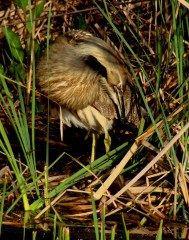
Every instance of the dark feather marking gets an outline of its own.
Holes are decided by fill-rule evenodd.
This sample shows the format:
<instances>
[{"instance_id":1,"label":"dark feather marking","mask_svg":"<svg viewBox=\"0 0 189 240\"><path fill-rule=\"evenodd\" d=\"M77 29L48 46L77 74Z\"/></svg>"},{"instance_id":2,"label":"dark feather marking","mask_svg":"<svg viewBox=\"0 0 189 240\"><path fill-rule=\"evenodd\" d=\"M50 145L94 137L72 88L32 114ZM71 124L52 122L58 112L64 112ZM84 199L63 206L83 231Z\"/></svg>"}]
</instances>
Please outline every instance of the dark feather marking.
<instances>
[{"instance_id":1,"label":"dark feather marking","mask_svg":"<svg viewBox=\"0 0 189 240\"><path fill-rule=\"evenodd\" d=\"M88 56L86 56L88 57L84 59L85 63L92 69L95 71L97 71L99 74L100 75L106 78L107 78L107 72L105 67L94 57L90 55Z\"/></svg>"}]
</instances>

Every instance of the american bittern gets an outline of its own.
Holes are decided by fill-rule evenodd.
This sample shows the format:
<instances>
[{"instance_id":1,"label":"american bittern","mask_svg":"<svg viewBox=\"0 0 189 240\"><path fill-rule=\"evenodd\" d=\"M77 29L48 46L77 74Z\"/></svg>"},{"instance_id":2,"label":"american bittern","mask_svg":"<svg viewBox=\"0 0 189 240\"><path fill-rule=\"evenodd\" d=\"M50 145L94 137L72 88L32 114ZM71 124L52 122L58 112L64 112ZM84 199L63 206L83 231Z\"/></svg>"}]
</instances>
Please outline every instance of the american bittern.
<instances>
[{"instance_id":1,"label":"american bittern","mask_svg":"<svg viewBox=\"0 0 189 240\"><path fill-rule=\"evenodd\" d=\"M78 30L73 30L57 38L55 42L49 47L49 57L47 65L47 54L45 50L37 66L36 73L36 79L37 85L41 93L49 98L52 102L51 109L51 113L61 114L62 122L68 126L72 125L99 133L105 133L106 151L108 151L110 143L108 145L109 137L108 132L112 127L115 120L119 119L130 122L134 122L137 126L139 122L138 104L135 98L136 94L125 68L117 53L106 43L102 40L86 32ZM58 110L60 106L61 111Z\"/></svg>"}]
</instances>

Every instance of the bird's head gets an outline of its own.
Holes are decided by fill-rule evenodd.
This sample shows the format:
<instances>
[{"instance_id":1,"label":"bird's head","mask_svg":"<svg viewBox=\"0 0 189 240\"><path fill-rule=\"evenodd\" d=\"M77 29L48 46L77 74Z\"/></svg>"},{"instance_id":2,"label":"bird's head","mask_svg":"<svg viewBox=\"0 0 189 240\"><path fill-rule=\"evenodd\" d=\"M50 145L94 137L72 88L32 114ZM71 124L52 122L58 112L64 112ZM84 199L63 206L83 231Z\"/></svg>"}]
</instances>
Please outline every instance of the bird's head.
<instances>
[{"instance_id":1,"label":"bird's head","mask_svg":"<svg viewBox=\"0 0 189 240\"><path fill-rule=\"evenodd\" d=\"M85 64L95 71L100 77L100 82L101 86L106 92L109 96L113 102L117 112L118 118L124 121L125 117L124 97L127 81L129 77L126 67L123 64L119 55L116 50L115 50L103 40L96 37L88 33L84 34L84 32L79 31L75 30L74 35L69 36L70 40L69 41L70 44L74 45L75 49L75 55L80 56L83 61L84 59Z\"/></svg>"},{"instance_id":2,"label":"bird's head","mask_svg":"<svg viewBox=\"0 0 189 240\"><path fill-rule=\"evenodd\" d=\"M124 67L122 62L116 52L106 43L102 40L98 38L94 37L90 38L90 37L83 42L78 45L78 50L85 56L85 60L88 66L89 66L101 76L100 81L101 86L106 92L109 96L113 102L118 116L121 120L125 120L124 97L128 75L126 72L126 68Z\"/></svg>"},{"instance_id":3,"label":"bird's head","mask_svg":"<svg viewBox=\"0 0 189 240\"><path fill-rule=\"evenodd\" d=\"M112 63L111 61L107 61L106 67L107 75L106 81L103 79L105 87L110 97L113 101L119 118L123 122L125 119L125 115L124 96L126 87L127 79L128 76L127 75L124 67L119 59L115 58L112 57Z\"/></svg>"}]
</instances>

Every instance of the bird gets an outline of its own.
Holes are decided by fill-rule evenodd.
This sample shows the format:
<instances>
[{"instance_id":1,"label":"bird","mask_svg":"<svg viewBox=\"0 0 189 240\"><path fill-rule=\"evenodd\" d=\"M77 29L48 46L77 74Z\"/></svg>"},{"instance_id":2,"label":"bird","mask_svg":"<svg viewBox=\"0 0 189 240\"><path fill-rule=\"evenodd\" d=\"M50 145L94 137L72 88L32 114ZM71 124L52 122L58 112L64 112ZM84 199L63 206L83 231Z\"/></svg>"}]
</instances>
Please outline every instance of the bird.
<instances>
[{"instance_id":1,"label":"bird","mask_svg":"<svg viewBox=\"0 0 189 240\"><path fill-rule=\"evenodd\" d=\"M49 51L44 51L36 67L36 84L37 88L43 97L46 96L50 102L50 114L60 118L62 123L70 127L73 126L97 133L101 134L105 134L105 144L106 152L110 151L111 139L107 131L112 129L116 121L125 122L138 127L140 121L142 109L138 100L138 95L136 87L133 83L127 68L117 51L111 46L103 40L95 36L88 32L81 30L71 30L59 36L49 47ZM94 155L94 150L92 150L92 155ZM93 140L95 141L95 133Z\"/></svg>"}]
</instances>

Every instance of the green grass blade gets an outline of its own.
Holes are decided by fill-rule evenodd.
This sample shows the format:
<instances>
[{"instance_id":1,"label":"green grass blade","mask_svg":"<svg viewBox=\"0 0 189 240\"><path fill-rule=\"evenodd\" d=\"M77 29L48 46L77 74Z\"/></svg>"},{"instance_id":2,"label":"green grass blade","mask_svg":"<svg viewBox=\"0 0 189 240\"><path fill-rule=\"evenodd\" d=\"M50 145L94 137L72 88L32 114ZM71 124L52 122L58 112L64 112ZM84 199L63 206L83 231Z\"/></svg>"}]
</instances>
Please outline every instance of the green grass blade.
<instances>
[{"instance_id":1,"label":"green grass blade","mask_svg":"<svg viewBox=\"0 0 189 240\"><path fill-rule=\"evenodd\" d=\"M70 232L68 227L65 227L64 236L64 240L70 240Z\"/></svg>"},{"instance_id":2,"label":"green grass blade","mask_svg":"<svg viewBox=\"0 0 189 240\"><path fill-rule=\"evenodd\" d=\"M123 213L121 215L123 228L123 232L124 238L125 240L129 240L130 238L129 237L129 233L126 227L126 226Z\"/></svg>"},{"instance_id":3,"label":"green grass blade","mask_svg":"<svg viewBox=\"0 0 189 240\"><path fill-rule=\"evenodd\" d=\"M98 220L96 208L96 206L92 190L91 191L91 198L92 202L93 216L94 225L95 231L96 240L99 240L99 238L100 240L99 235Z\"/></svg>"},{"instance_id":4,"label":"green grass blade","mask_svg":"<svg viewBox=\"0 0 189 240\"><path fill-rule=\"evenodd\" d=\"M3 184L3 190L0 202L0 207L1 205L0 210L0 237L1 239L1 234L2 224L4 209L4 203L5 199L6 187L7 182L6 177Z\"/></svg>"},{"instance_id":5,"label":"green grass blade","mask_svg":"<svg viewBox=\"0 0 189 240\"><path fill-rule=\"evenodd\" d=\"M163 229L162 231L163 223L163 219L162 221L161 219L160 224L157 236L156 235L156 240L162 240L162 233Z\"/></svg>"},{"instance_id":6,"label":"green grass blade","mask_svg":"<svg viewBox=\"0 0 189 240\"><path fill-rule=\"evenodd\" d=\"M56 240L56 232L57 220L56 213L54 216L53 232L53 240Z\"/></svg>"},{"instance_id":7,"label":"green grass blade","mask_svg":"<svg viewBox=\"0 0 189 240\"><path fill-rule=\"evenodd\" d=\"M115 240L115 236L116 230L115 232L116 228L116 223L111 229L111 240Z\"/></svg>"},{"instance_id":8,"label":"green grass blade","mask_svg":"<svg viewBox=\"0 0 189 240\"><path fill-rule=\"evenodd\" d=\"M32 231L32 240L36 240L37 238L37 231Z\"/></svg>"},{"instance_id":9,"label":"green grass blade","mask_svg":"<svg viewBox=\"0 0 189 240\"><path fill-rule=\"evenodd\" d=\"M106 240L105 229L105 204L103 204L102 213L101 228L101 240Z\"/></svg>"}]
</instances>

